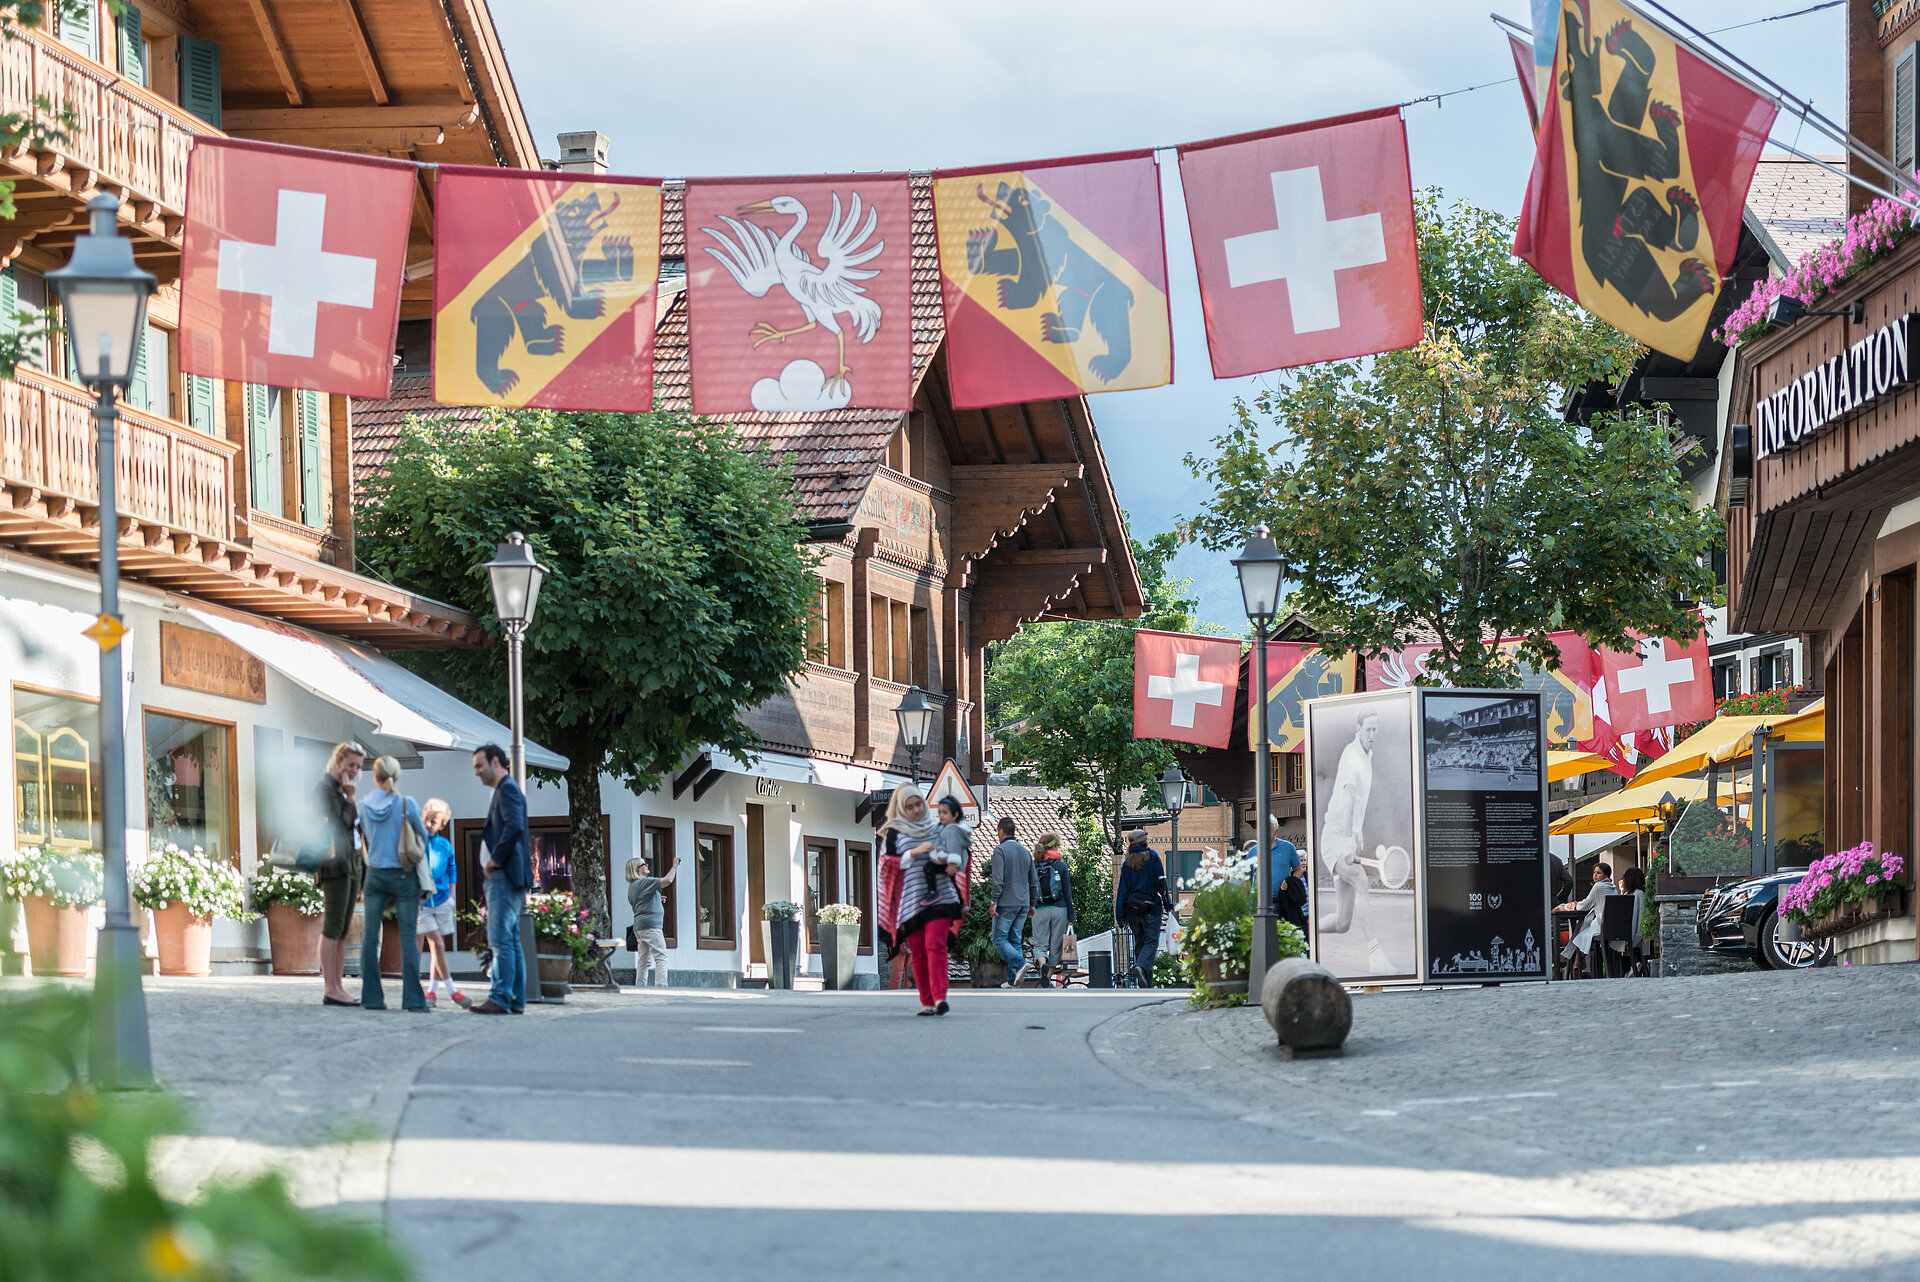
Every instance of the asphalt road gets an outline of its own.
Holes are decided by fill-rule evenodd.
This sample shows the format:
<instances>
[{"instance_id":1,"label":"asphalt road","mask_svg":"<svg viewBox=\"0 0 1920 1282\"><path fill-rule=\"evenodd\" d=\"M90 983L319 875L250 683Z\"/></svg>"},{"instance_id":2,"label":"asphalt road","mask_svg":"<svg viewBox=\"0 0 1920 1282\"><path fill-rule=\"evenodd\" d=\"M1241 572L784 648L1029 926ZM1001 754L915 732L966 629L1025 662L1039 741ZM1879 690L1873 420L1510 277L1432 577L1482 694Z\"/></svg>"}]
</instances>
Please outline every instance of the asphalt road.
<instances>
[{"instance_id":1,"label":"asphalt road","mask_svg":"<svg viewBox=\"0 0 1920 1282\"><path fill-rule=\"evenodd\" d=\"M915 1018L912 997L898 994L632 994L489 1026L427 1057L412 1077L386 1170L385 1215L432 1279L465 1282L591 1277L734 1279L964 1278L1179 1279L1220 1274L1420 1280L1605 1277L1719 1279L1909 1276L1917 1251L1865 1272L1828 1270L1756 1233L1716 1231L1712 1210L1674 1221L1563 1164L1550 1170L1498 1147L1456 1157L1424 1130L1400 1145L1400 1104L1386 1100L1351 1129L1287 1121L1304 1063L1279 1073L1249 1063L1267 1056L1256 1035L1230 1060L1206 1042L1169 1008L1144 1008L1157 994L960 993L946 1019ZM1427 1047L1433 1057L1472 1057L1476 1028L1452 1022ZM1823 1202L1819 1214L1905 1215L1884 1187L1848 1211Z\"/></svg>"}]
</instances>

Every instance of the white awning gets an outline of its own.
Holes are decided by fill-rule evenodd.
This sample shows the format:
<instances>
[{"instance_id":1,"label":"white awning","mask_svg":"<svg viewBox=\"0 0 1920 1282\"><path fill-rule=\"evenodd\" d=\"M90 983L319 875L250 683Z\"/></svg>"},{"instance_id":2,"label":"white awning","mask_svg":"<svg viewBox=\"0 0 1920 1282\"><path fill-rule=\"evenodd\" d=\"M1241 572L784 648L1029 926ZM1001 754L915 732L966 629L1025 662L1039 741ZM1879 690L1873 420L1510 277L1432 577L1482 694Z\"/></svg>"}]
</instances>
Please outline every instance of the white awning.
<instances>
[{"instance_id":1,"label":"white awning","mask_svg":"<svg viewBox=\"0 0 1920 1282\"><path fill-rule=\"evenodd\" d=\"M510 730L378 652L352 642L314 633L271 619L244 620L222 613L191 609L187 613L308 691L373 724L378 732L425 748L474 750L488 743L508 744ZM567 768L568 759L527 740L525 753L529 764L557 770Z\"/></svg>"},{"instance_id":2,"label":"white awning","mask_svg":"<svg viewBox=\"0 0 1920 1282\"><path fill-rule=\"evenodd\" d=\"M716 748L707 749L713 767L726 772L798 784L815 784L832 789L864 794L882 788L890 788L908 782L907 777L890 772L825 759L764 750L755 755L751 762Z\"/></svg>"}]
</instances>

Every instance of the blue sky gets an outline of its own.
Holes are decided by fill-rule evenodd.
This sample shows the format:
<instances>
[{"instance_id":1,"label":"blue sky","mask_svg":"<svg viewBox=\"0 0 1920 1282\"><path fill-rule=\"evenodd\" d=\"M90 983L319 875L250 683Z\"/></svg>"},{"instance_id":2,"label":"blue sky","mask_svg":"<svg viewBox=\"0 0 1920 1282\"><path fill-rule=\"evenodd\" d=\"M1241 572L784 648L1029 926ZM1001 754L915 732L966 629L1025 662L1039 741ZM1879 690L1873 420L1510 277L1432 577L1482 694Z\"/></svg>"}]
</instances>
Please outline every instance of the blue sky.
<instances>
[{"instance_id":1,"label":"blue sky","mask_svg":"<svg viewBox=\"0 0 1920 1282\"><path fill-rule=\"evenodd\" d=\"M1490 8L1526 24L1527 0L1189 0L1179 5L1143 0L685 0L573 0L560 23L549 0L491 0L517 86L544 155L560 130L597 129L609 136L614 171L667 177L924 169L1173 144L1359 110L1498 80L1491 88L1406 108L1413 181L1512 214L1522 198L1533 149L1505 40L1487 15ZM1233 402L1271 379L1211 379L1178 176L1168 155L1162 172L1175 334L1176 382L1165 388L1089 398L1121 501L1138 536L1164 531L1203 506L1209 495L1179 461L1233 422ZM1726 46L1836 119L1845 117L1843 7L1724 32ZM1244 623L1226 557L1188 546L1175 565L1200 588L1202 616L1238 633ZM1806 7L1818 0L1667 0L1669 9L1702 28L1720 28ZM1774 136L1793 143L1796 124L1784 121ZM1806 134L1803 150L1834 151Z\"/></svg>"}]
</instances>

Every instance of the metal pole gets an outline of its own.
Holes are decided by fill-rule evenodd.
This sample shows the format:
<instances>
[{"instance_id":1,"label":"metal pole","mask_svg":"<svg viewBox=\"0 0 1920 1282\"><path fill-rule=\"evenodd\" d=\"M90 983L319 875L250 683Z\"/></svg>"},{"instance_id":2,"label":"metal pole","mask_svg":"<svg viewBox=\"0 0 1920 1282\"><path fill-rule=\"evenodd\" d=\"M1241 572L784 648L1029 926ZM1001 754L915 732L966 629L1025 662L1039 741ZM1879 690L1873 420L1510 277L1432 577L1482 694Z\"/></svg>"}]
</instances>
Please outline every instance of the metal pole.
<instances>
[{"instance_id":1,"label":"metal pole","mask_svg":"<svg viewBox=\"0 0 1920 1282\"><path fill-rule=\"evenodd\" d=\"M143 960L138 930L132 919L128 875L122 667L118 636L108 636L101 647L99 715L103 780L102 814L105 920L96 944L96 983L89 1056L90 1079L102 1089L138 1089L152 1085L151 1056L141 974ZM117 414L111 385L102 385L93 413L97 429L99 553L102 616L119 624L115 442Z\"/></svg>"},{"instance_id":2,"label":"metal pole","mask_svg":"<svg viewBox=\"0 0 1920 1282\"><path fill-rule=\"evenodd\" d=\"M1271 817L1270 751L1266 665L1266 623L1256 622L1252 670L1255 710L1255 789L1259 815L1257 823L1257 870L1256 907L1250 953L1248 999L1251 1004L1259 1004L1266 971L1279 960L1277 926L1272 904L1270 875Z\"/></svg>"},{"instance_id":3,"label":"metal pole","mask_svg":"<svg viewBox=\"0 0 1920 1282\"><path fill-rule=\"evenodd\" d=\"M922 748L910 744L909 747L911 780L913 787L918 788L920 781L920 759Z\"/></svg>"},{"instance_id":4,"label":"metal pole","mask_svg":"<svg viewBox=\"0 0 1920 1282\"><path fill-rule=\"evenodd\" d=\"M526 791L526 769L524 723L523 645L525 621L508 625L510 728L510 771L524 798ZM538 945L531 914L523 904L520 928L520 941L526 975L526 1000L530 1003L545 1002L538 966ZM532 880L537 884L538 864L529 833L529 861Z\"/></svg>"}]
</instances>

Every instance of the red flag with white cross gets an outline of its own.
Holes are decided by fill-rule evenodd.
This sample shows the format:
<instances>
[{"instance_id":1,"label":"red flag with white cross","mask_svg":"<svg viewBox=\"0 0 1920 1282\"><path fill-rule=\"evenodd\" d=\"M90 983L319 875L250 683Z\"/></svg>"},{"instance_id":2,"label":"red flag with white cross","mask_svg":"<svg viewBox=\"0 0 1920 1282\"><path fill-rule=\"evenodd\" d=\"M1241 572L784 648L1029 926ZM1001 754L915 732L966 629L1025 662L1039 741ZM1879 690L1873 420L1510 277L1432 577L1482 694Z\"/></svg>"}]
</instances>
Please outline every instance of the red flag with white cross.
<instances>
[{"instance_id":1,"label":"red flag with white cross","mask_svg":"<svg viewBox=\"0 0 1920 1282\"><path fill-rule=\"evenodd\" d=\"M411 162L223 138L200 138L190 153L180 326L180 362L184 373L235 381L383 399L388 397L416 177Z\"/></svg>"},{"instance_id":2,"label":"red flag with white cross","mask_svg":"<svg viewBox=\"0 0 1920 1282\"><path fill-rule=\"evenodd\" d=\"M1598 719L1603 710L1614 734L1624 738L1638 732L1676 724L1712 720L1715 710L1707 637L1703 630L1691 642L1683 644L1656 637L1639 638L1633 652L1599 651L1604 685L1595 688L1595 714Z\"/></svg>"},{"instance_id":3,"label":"red flag with white cross","mask_svg":"<svg viewBox=\"0 0 1920 1282\"><path fill-rule=\"evenodd\" d=\"M1179 156L1214 374L1221 379L1411 347L1423 337L1422 296L1405 130L1397 106L1379 110L1184 146Z\"/></svg>"},{"instance_id":4,"label":"red flag with white cross","mask_svg":"<svg viewBox=\"0 0 1920 1282\"><path fill-rule=\"evenodd\" d=\"M1188 635L1143 629L1136 633L1134 708L1134 737L1141 739L1172 739L1223 749L1229 742L1237 697L1241 647L1236 639Z\"/></svg>"}]
</instances>

